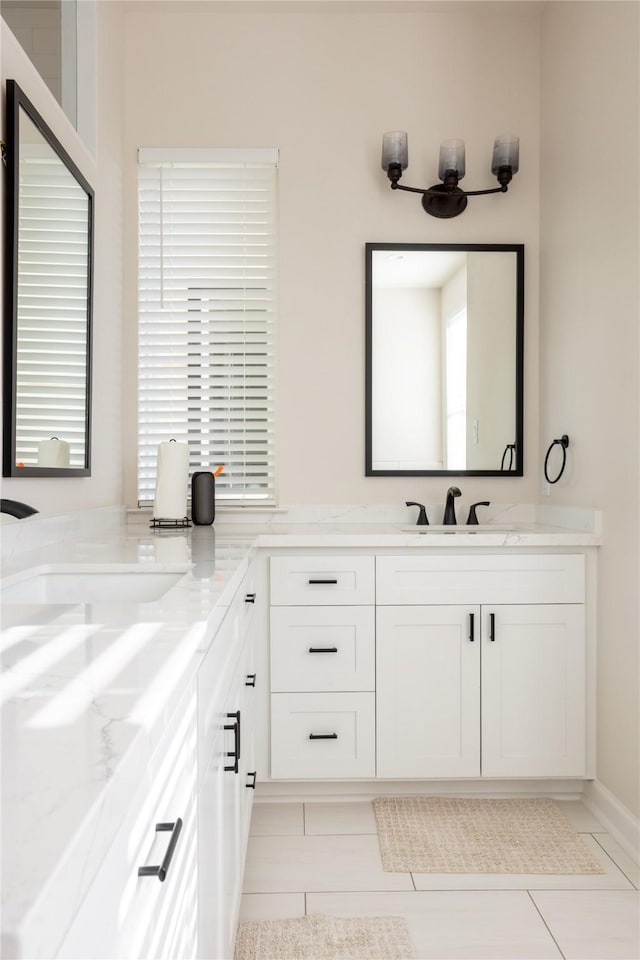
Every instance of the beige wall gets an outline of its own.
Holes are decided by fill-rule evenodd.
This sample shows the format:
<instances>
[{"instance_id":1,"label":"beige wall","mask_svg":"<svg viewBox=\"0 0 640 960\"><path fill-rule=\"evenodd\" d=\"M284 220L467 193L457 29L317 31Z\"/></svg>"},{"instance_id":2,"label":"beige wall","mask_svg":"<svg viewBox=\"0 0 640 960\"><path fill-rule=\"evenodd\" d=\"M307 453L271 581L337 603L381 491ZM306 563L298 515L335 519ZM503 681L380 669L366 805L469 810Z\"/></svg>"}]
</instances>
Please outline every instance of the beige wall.
<instances>
[{"instance_id":1,"label":"beige wall","mask_svg":"<svg viewBox=\"0 0 640 960\"><path fill-rule=\"evenodd\" d=\"M85 508L123 503L122 438L122 132L123 73L122 66L122 10L118 2L98 6L97 93L97 157L87 150L42 79L5 24L1 20L2 129L4 133L4 113L5 79L15 79L95 189L94 327L92 477L66 479L2 478L2 496L30 503L44 513L59 514Z\"/></svg>"},{"instance_id":2,"label":"beige wall","mask_svg":"<svg viewBox=\"0 0 640 960\"><path fill-rule=\"evenodd\" d=\"M635 2L547 3L542 20L541 280L540 323L540 444L543 452L550 440L566 432L570 437L567 475L553 488L549 503L597 507L604 512L604 542L599 559L598 702L598 779L635 814L639 813L638 724L639 557L638 294L639 235L638 202L638 6Z\"/></svg>"},{"instance_id":3,"label":"beige wall","mask_svg":"<svg viewBox=\"0 0 640 960\"><path fill-rule=\"evenodd\" d=\"M152 1L130 7L126 15L125 193L127 214L126 285L128 410L135 410L136 222L136 149L141 146L277 147L280 151L280 241L279 498L281 503L399 503L408 498L443 500L447 478L364 478L364 242L525 242L527 263L526 476L522 480L466 479L461 483L465 499L531 502L538 489L537 358L539 88L539 16L523 3L488 12L450 4L451 12L397 12L334 2L323 9L266 11L217 9L211 4L177 4L177 14ZM426 216L417 197L391 192L380 164L381 133L392 128L409 131L410 165L405 178L410 185L426 186L436 181L439 141L456 135L467 140L467 188L493 186L489 163L496 134L514 131L521 135L521 168L508 195L472 199L461 218L445 222ZM135 422L130 416L126 441L127 501L135 504Z\"/></svg>"}]
</instances>

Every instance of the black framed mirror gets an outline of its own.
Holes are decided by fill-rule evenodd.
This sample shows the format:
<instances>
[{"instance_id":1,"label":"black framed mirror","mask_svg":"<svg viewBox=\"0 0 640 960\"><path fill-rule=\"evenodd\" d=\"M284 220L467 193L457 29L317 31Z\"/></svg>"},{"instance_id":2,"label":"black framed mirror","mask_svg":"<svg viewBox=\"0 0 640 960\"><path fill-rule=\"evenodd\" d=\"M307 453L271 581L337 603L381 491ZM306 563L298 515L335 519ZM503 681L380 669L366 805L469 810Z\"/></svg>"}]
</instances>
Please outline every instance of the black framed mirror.
<instances>
[{"instance_id":1,"label":"black framed mirror","mask_svg":"<svg viewBox=\"0 0 640 960\"><path fill-rule=\"evenodd\" d=\"M94 191L18 84L10 79L6 82L7 126L4 340L3 476L62 477L90 475L93 216Z\"/></svg>"},{"instance_id":2,"label":"black framed mirror","mask_svg":"<svg viewBox=\"0 0 640 960\"><path fill-rule=\"evenodd\" d=\"M366 243L365 476L523 476L524 245L520 244L401 244Z\"/></svg>"}]
</instances>

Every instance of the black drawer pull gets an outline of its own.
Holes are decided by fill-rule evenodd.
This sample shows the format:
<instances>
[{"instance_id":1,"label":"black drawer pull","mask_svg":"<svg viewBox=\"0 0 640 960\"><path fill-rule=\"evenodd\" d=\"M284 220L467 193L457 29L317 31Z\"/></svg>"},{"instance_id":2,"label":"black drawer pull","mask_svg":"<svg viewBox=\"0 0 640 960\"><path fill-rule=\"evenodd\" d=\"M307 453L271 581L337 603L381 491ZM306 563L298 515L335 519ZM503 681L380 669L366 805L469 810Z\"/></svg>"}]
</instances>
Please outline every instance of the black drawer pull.
<instances>
[{"instance_id":1,"label":"black drawer pull","mask_svg":"<svg viewBox=\"0 0 640 960\"><path fill-rule=\"evenodd\" d=\"M256 593L249 593L245 595L245 603L255 603L256 599Z\"/></svg>"},{"instance_id":2,"label":"black drawer pull","mask_svg":"<svg viewBox=\"0 0 640 960\"><path fill-rule=\"evenodd\" d=\"M245 686L250 687L256 687L256 672L251 674L247 674L246 677Z\"/></svg>"},{"instance_id":3,"label":"black drawer pull","mask_svg":"<svg viewBox=\"0 0 640 960\"><path fill-rule=\"evenodd\" d=\"M308 653L338 653L338 647L326 647L320 648L314 647L310 647Z\"/></svg>"},{"instance_id":4,"label":"black drawer pull","mask_svg":"<svg viewBox=\"0 0 640 960\"><path fill-rule=\"evenodd\" d=\"M245 786L248 789L256 789L257 771L248 772L248 778L252 778L252 782L247 782Z\"/></svg>"},{"instance_id":5,"label":"black drawer pull","mask_svg":"<svg viewBox=\"0 0 640 960\"><path fill-rule=\"evenodd\" d=\"M174 823L169 822L157 823L155 828L156 832L167 832L171 831L171 837L164 857L160 865L148 866L143 866L138 868L138 876L156 876L163 883L168 872L183 824L182 818L178 818Z\"/></svg>"},{"instance_id":6,"label":"black drawer pull","mask_svg":"<svg viewBox=\"0 0 640 960\"><path fill-rule=\"evenodd\" d=\"M475 616L472 612L469 615L469 638L468 636L469 641L474 642L475 637L474 634L474 626Z\"/></svg>"},{"instance_id":7,"label":"black drawer pull","mask_svg":"<svg viewBox=\"0 0 640 960\"><path fill-rule=\"evenodd\" d=\"M309 579L308 582L311 585L337 585L338 581L337 579Z\"/></svg>"},{"instance_id":8,"label":"black drawer pull","mask_svg":"<svg viewBox=\"0 0 640 960\"><path fill-rule=\"evenodd\" d=\"M490 613L489 616L490 625L489 636L489 640L493 642L495 641L495 613Z\"/></svg>"},{"instance_id":9,"label":"black drawer pull","mask_svg":"<svg viewBox=\"0 0 640 960\"><path fill-rule=\"evenodd\" d=\"M232 751L225 753L226 757L233 760L232 764L224 766L225 772L233 772L238 775L239 770L240 748L240 710L232 713L227 713L227 719L234 719L233 723L224 725L225 730L233 731L234 735L234 747Z\"/></svg>"},{"instance_id":10,"label":"black drawer pull","mask_svg":"<svg viewBox=\"0 0 640 960\"><path fill-rule=\"evenodd\" d=\"M337 732L330 734L321 734L323 735L310 734L309 737L310 740L337 740L338 738Z\"/></svg>"}]
</instances>

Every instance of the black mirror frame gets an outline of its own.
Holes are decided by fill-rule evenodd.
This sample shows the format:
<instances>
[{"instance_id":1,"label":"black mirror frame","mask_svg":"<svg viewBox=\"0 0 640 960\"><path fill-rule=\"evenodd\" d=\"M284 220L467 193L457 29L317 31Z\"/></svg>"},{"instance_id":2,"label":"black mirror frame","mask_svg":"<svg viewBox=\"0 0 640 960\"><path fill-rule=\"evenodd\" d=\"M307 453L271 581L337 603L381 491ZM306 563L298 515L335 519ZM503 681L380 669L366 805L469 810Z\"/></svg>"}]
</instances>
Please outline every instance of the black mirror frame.
<instances>
[{"instance_id":1,"label":"black mirror frame","mask_svg":"<svg viewBox=\"0 0 640 960\"><path fill-rule=\"evenodd\" d=\"M91 446L92 332L94 221L94 193L93 189L29 99L14 80L6 80L6 122L7 126L5 220L3 358L3 407L3 477L75 477L91 475ZM31 466L20 467L16 466L16 410L15 397L17 366L17 327L19 184L19 112L22 108L88 196L87 336L86 397L85 420L85 466L68 468Z\"/></svg>"},{"instance_id":2,"label":"black mirror frame","mask_svg":"<svg viewBox=\"0 0 640 960\"><path fill-rule=\"evenodd\" d=\"M365 243L365 477L398 476L487 476L508 478L524 476L524 453L523 449L524 421L524 244L431 244L409 243ZM515 252L516 256L516 385L515 408L516 429L515 446L515 468L511 470L374 470L372 463L373 451L372 424L372 397L373 379L372 356L373 284L373 252L381 250L394 252L415 251Z\"/></svg>"}]
</instances>

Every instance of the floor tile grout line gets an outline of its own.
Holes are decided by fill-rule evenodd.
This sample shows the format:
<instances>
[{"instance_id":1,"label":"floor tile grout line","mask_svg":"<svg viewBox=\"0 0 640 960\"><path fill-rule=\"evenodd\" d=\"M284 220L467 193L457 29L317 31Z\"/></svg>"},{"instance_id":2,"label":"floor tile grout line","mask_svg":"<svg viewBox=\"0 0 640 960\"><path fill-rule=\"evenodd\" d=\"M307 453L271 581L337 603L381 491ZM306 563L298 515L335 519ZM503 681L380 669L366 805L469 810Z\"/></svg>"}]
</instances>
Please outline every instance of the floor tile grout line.
<instances>
[{"instance_id":1,"label":"floor tile grout line","mask_svg":"<svg viewBox=\"0 0 640 960\"><path fill-rule=\"evenodd\" d=\"M614 865L631 884L634 889L640 889L632 879L631 877L626 874L623 868L619 865L611 854L600 843L597 838L597 837L592 834L596 843L597 843L600 848ZM610 836L609 834L606 835Z\"/></svg>"},{"instance_id":2,"label":"floor tile grout line","mask_svg":"<svg viewBox=\"0 0 640 960\"><path fill-rule=\"evenodd\" d=\"M534 899L531 890L526 890L526 891L534 908L540 917L543 923L555 945L561 957L566 960L565 955L546 921L540 909Z\"/></svg>"}]
</instances>

